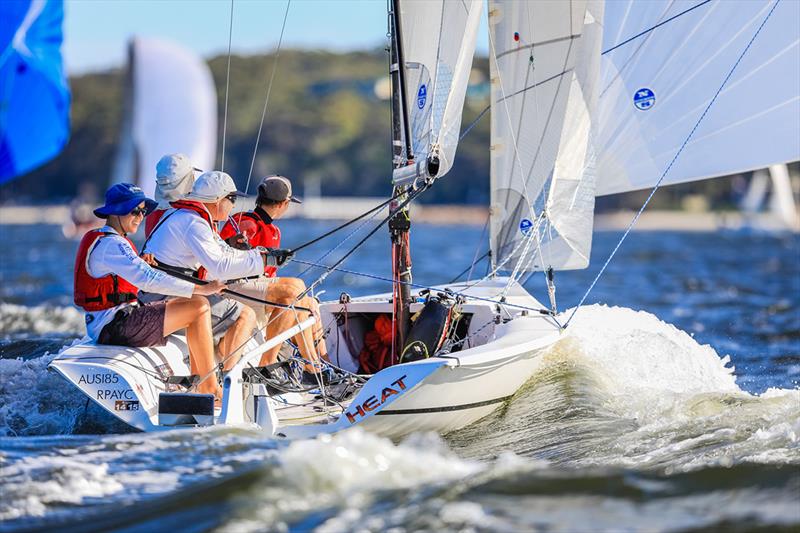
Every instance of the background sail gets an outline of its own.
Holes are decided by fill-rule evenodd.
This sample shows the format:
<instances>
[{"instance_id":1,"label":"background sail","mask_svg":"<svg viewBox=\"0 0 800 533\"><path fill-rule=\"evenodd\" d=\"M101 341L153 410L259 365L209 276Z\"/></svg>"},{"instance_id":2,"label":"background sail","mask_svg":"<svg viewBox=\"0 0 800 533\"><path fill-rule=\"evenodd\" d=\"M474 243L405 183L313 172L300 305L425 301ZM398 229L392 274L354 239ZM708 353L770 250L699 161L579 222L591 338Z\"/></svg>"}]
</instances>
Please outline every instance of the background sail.
<instances>
[{"instance_id":1,"label":"background sail","mask_svg":"<svg viewBox=\"0 0 800 533\"><path fill-rule=\"evenodd\" d=\"M69 119L70 93L64 73L60 48L63 40L63 3L59 0L20 0L0 2L0 183L27 172L55 157L65 145L69 137Z\"/></svg>"},{"instance_id":2,"label":"background sail","mask_svg":"<svg viewBox=\"0 0 800 533\"><path fill-rule=\"evenodd\" d=\"M216 92L210 70L204 61L188 50L174 43L158 39L137 37L131 41L129 49L129 68L125 110L119 146L113 174L113 182L135 182L151 197L155 186L155 165L164 154L179 152L186 154L195 166L202 169L211 169L215 164L217 133L217 111Z\"/></svg>"},{"instance_id":3,"label":"background sail","mask_svg":"<svg viewBox=\"0 0 800 533\"><path fill-rule=\"evenodd\" d=\"M606 4L601 90L598 108L600 124L597 168L599 196L654 186L775 2L771 1L713 1L708 3L693 1L615 1ZM792 0L780 2L687 146L662 183L670 184L735 173L800 159L800 2ZM660 23L664 24L640 37L627 40Z\"/></svg>"},{"instance_id":4,"label":"background sail","mask_svg":"<svg viewBox=\"0 0 800 533\"><path fill-rule=\"evenodd\" d=\"M483 0L450 1L446 0L406 0L400 2L400 23L406 75L406 104L409 112L413 151L415 160L425 160L430 152L435 151L440 159L439 176L445 175L452 165L458 143L463 105L474 53Z\"/></svg>"},{"instance_id":5,"label":"background sail","mask_svg":"<svg viewBox=\"0 0 800 533\"><path fill-rule=\"evenodd\" d=\"M595 188L594 169L593 122L603 18L603 3L580 1L552 1L520 2L492 0L490 4L489 25L491 40L492 103L491 154L491 245L494 262L505 270L527 271L531 270L584 268L588 263L591 241ZM532 235L533 230L539 234L539 243Z\"/></svg>"}]
</instances>

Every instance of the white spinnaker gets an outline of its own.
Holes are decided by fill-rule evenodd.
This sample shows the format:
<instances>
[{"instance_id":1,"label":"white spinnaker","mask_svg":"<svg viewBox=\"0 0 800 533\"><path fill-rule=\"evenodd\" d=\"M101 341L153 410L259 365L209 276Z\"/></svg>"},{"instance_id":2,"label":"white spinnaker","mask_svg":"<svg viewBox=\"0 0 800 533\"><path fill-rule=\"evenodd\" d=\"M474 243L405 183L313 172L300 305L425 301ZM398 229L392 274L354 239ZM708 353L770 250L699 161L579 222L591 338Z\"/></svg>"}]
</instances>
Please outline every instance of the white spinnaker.
<instances>
[{"instance_id":1,"label":"white spinnaker","mask_svg":"<svg viewBox=\"0 0 800 533\"><path fill-rule=\"evenodd\" d=\"M489 19L491 38L492 103L491 180L491 245L494 263L504 270L526 271L553 268L557 270L584 268L588 263L591 241L595 183L594 176L593 119L602 32L603 4L584 0L521 2L491 0ZM537 232L539 237L528 236L531 231Z\"/></svg>"},{"instance_id":2,"label":"white spinnaker","mask_svg":"<svg viewBox=\"0 0 800 533\"><path fill-rule=\"evenodd\" d=\"M129 102L123 122L123 132L114 171L114 182L129 181L137 184L152 198L155 186L155 165L163 155L178 152L186 154L196 168L212 169L215 162L217 138L217 111L216 92L210 70L204 61L191 51L174 43L160 39L136 37L130 42Z\"/></svg>"},{"instance_id":3,"label":"white spinnaker","mask_svg":"<svg viewBox=\"0 0 800 533\"><path fill-rule=\"evenodd\" d=\"M483 0L402 0L400 4L400 22L406 77L406 103L409 114L414 157L417 161L424 160L431 154L438 155L440 162L438 175L443 176L451 168L458 142L462 112L475 47Z\"/></svg>"},{"instance_id":4,"label":"white spinnaker","mask_svg":"<svg viewBox=\"0 0 800 533\"><path fill-rule=\"evenodd\" d=\"M620 0L606 3L600 97L598 107L597 195L602 195L653 187L669 164L775 2L771 0L649 1ZM751 170L800 159L800 1L781 0L682 153L663 180L662 185L691 181ZM617 45L662 22L659 27L612 50ZM635 95L642 94L639 109L634 102Z\"/></svg>"}]
</instances>

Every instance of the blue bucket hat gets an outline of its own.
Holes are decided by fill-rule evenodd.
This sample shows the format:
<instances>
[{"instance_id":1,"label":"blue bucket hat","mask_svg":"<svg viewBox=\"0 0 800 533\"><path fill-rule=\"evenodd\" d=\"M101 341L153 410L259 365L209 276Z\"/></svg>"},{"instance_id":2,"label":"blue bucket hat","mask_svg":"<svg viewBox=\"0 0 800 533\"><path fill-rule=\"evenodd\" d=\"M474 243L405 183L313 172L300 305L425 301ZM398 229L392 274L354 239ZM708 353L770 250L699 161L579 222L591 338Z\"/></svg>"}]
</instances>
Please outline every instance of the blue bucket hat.
<instances>
[{"instance_id":1,"label":"blue bucket hat","mask_svg":"<svg viewBox=\"0 0 800 533\"><path fill-rule=\"evenodd\" d=\"M94 210L94 214L99 218L106 218L111 215L126 215L144 201L147 214L153 211L158 205L156 201L146 197L142 189L132 184L126 183L119 183L110 187L105 194L105 205Z\"/></svg>"}]
</instances>

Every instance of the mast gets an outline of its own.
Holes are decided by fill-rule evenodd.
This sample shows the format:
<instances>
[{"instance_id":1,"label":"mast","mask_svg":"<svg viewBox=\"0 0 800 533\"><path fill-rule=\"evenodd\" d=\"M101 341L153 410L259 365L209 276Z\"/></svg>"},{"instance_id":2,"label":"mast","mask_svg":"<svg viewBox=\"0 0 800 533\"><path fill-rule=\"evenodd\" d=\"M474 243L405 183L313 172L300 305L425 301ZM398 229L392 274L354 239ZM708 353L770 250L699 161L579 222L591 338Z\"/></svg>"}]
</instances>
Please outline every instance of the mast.
<instances>
[{"instance_id":1,"label":"mast","mask_svg":"<svg viewBox=\"0 0 800 533\"><path fill-rule=\"evenodd\" d=\"M399 362L399 354L402 350L409 322L409 307L412 299L410 294L411 272L410 239L410 214L407 206L389 221L389 227L392 246L393 292L393 337L392 362ZM406 96L406 85L399 10L399 0L388 0L390 37L391 41L390 52L390 75L392 88L393 160L394 170L413 164L413 156ZM393 190L393 196L403 192L392 205L392 209L405 199L410 186L403 184L396 184Z\"/></svg>"}]
</instances>

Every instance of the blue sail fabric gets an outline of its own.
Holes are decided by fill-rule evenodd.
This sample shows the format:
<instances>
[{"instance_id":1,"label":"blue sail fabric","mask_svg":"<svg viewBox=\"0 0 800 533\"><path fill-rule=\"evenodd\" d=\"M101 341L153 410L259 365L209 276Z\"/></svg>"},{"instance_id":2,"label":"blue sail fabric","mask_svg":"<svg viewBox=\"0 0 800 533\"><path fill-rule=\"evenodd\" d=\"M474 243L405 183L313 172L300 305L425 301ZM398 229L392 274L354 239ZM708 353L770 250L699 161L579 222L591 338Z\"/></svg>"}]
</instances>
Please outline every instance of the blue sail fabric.
<instances>
[{"instance_id":1,"label":"blue sail fabric","mask_svg":"<svg viewBox=\"0 0 800 533\"><path fill-rule=\"evenodd\" d=\"M2 0L0 4L0 184L25 173L55 157L65 145L69 137L69 118L70 94L64 72L60 48L63 40L63 0Z\"/></svg>"}]
</instances>

